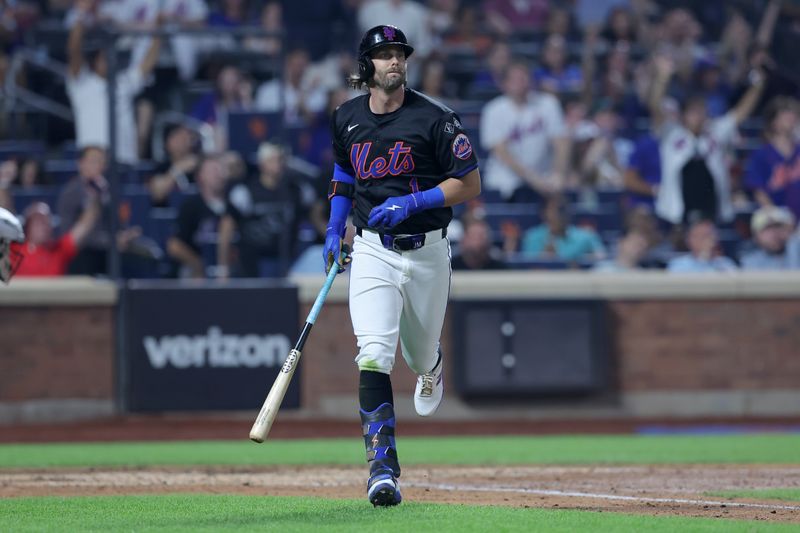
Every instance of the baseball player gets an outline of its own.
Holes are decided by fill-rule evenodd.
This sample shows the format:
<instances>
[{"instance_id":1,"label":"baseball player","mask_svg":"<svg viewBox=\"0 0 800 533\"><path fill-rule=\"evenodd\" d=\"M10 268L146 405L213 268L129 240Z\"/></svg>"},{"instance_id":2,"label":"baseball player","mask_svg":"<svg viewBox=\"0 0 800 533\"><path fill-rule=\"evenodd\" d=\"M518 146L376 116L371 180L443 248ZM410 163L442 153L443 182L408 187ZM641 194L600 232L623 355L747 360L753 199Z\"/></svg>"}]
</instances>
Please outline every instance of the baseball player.
<instances>
[{"instance_id":1,"label":"baseball player","mask_svg":"<svg viewBox=\"0 0 800 533\"><path fill-rule=\"evenodd\" d=\"M341 251L346 221L352 208L355 230L350 281L350 312L359 350L355 360L360 370L359 398L361 418L370 471L367 494L370 502L377 506L397 505L402 500L397 478L401 475L395 442L395 418L390 377L399 337L403 359L418 375L413 404L421 417L433 414L442 399L442 357L439 342L450 286L450 248L445 231L452 217L451 207L480 194L480 177L476 155L456 113L440 103L406 86L407 58L414 52L401 29L383 24L366 31L358 50L359 73L351 75L349 82L357 89L365 85L370 93L354 98L337 108L332 119L333 140L336 163L329 189L331 208L324 249L325 268L344 268L348 260Z\"/></svg>"}]
</instances>

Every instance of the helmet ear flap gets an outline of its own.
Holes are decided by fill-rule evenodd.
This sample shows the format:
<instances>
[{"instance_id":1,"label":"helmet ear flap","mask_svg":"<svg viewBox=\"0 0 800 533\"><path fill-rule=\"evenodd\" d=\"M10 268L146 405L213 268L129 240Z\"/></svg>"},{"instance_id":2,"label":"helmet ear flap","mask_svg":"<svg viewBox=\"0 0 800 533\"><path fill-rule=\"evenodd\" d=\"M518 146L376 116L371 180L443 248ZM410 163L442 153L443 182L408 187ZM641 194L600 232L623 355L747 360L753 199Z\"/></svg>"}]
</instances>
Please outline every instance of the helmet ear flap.
<instances>
[{"instance_id":1,"label":"helmet ear flap","mask_svg":"<svg viewBox=\"0 0 800 533\"><path fill-rule=\"evenodd\" d=\"M361 56L358 60L359 73L361 80L365 83L369 81L373 77L375 73L374 65L371 59L367 56Z\"/></svg>"}]
</instances>

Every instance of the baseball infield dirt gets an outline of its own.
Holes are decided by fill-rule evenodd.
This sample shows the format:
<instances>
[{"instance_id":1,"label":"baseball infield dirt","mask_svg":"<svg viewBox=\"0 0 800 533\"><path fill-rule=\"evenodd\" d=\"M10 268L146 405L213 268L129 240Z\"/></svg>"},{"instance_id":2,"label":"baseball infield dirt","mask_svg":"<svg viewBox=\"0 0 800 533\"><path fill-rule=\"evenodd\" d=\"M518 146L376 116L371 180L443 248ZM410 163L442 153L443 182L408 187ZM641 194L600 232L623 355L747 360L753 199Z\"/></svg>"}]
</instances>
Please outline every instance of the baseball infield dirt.
<instances>
[{"instance_id":1,"label":"baseball infield dirt","mask_svg":"<svg viewBox=\"0 0 800 533\"><path fill-rule=\"evenodd\" d=\"M405 499L409 501L591 510L598 512L621 512L654 515L673 515L774 521L800 523L800 503L763 500L735 500L705 495L710 491L740 488L757 489L800 486L800 466L729 465L683 466L594 466L444 467L405 467L401 480ZM192 492L308 496L338 498L363 498L365 490L365 468L345 467L289 467L152 469L7 470L0 472L0 497L56 495L70 496Z\"/></svg>"}]
</instances>

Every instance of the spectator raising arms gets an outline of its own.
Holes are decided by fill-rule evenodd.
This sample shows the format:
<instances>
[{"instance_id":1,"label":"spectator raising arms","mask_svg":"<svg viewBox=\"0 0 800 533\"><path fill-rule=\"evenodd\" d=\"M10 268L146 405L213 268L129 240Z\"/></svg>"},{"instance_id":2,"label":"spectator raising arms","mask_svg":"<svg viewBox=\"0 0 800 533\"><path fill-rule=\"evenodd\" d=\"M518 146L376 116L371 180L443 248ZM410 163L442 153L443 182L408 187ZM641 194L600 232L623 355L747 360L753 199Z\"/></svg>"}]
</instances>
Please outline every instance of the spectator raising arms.
<instances>
[{"instance_id":1,"label":"spectator raising arms","mask_svg":"<svg viewBox=\"0 0 800 533\"><path fill-rule=\"evenodd\" d=\"M752 85L733 109L717 119L708 120L705 98L695 95L684 101L679 123L665 124L660 144L660 153L662 169L660 185L656 202L656 211L660 217L675 224L686 220L689 213L700 212L704 217L712 220L731 221L734 215L731 197L731 186L726 158L728 149L733 141L739 124L750 115L758 101L764 84L764 74L759 71L753 71ZM657 61L657 75L652 91L651 112L658 123L663 110L662 103L667 84L674 73L675 63L661 56Z\"/></svg>"},{"instance_id":2,"label":"spectator raising arms","mask_svg":"<svg viewBox=\"0 0 800 533\"><path fill-rule=\"evenodd\" d=\"M77 0L76 5L77 18L70 31L67 46L68 62L67 90L75 117L76 141L78 147L95 146L107 148L109 144L108 67L106 49L97 43L85 59L84 36L87 30L85 21L89 19L92 6L91 0ZM137 128L134 116L134 98L143 87L158 58L161 40L157 38L152 40L148 50L141 63L132 65L116 75L116 126L117 158L119 162L131 164L138 160L137 137Z\"/></svg>"},{"instance_id":3,"label":"spectator raising arms","mask_svg":"<svg viewBox=\"0 0 800 533\"><path fill-rule=\"evenodd\" d=\"M485 185L490 189L498 190L507 199L514 201L536 201L563 188L570 145L565 133L562 109L557 99L548 93L530 93L530 71L525 63L513 62L507 69L504 79L504 94L490 101L483 109L480 122L481 144L491 153L486 166Z\"/></svg>"},{"instance_id":4,"label":"spectator raising arms","mask_svg":"<svg viewBox=\"0 0 800 533\"><path fill-rule=\"evenodd\" d=\"M167 241L167 254L180 265L179 277L202 278L206 276L206 271L214 257L205 254L217 240L217 228L220 218L225 213L225 189L227 172L219 158L210 157L203 160L198 167L197 178L198 194L187 198L181 205L176 223L178 231Z\"/></svg>"},{"instance_id":5,"label":"spectator raising arms","mask_svg":"<svg viewBox=\"0 0 800 533\"><path fill-rule=\"evenodd\" d=\"M769 105L765 113L765 129L764 134L766 142L752 154L747 164L745 180L748 188L753 192L755 200L762 206L775 205L788 207L797 219L800 215L800 142L794 135L800 121L800 103L794 99L783 97L777 97Z\"/></svg>"},{"instance_id":6,"label":"spectator raising arms","mask_svg":"<svg viewBox=\"0 0 800 533\"><path fill-rule=\"evenodd\" d=\"M95 225L100 215L100 205L97 192L91 191L89 195L86 207L72 226L58 238L54 236L50 207L45 202L35 202L27 207L23 216L26 241L22 243L13 243L11 248L24 256L17 271L17 276L60 276L66 274L68 266L76 255Z\"/></svg>"}]
</instances>

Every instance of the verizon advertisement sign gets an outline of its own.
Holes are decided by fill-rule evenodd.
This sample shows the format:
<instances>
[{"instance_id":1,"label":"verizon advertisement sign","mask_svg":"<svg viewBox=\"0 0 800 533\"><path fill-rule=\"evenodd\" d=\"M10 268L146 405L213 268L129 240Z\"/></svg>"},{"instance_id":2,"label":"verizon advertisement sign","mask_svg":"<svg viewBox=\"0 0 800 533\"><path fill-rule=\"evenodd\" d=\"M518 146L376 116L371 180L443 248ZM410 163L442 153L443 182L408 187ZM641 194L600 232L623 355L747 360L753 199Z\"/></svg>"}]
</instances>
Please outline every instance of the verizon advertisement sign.
<instances>
[{"instance_id":1,"label":"verizon advertisement sign","mask_svg":"<svg viewBox=\"0 0 800 533\"><path fill-rule=\"evenodd\" d=\"M122 302L124 347L120 379L128 411L169 411L258 409L298 335L298 304L296 287L252 281L222 285L189 286L168 281L130 282L124 293ZM299 379L293 379L282 407L299 407Z\"/></svg>"}]
</instances>

